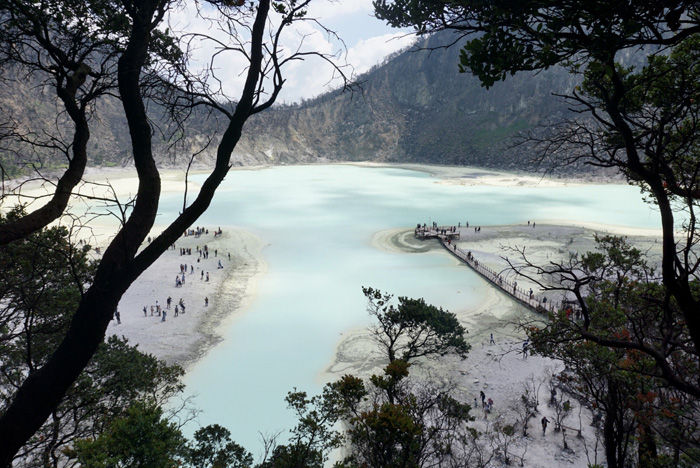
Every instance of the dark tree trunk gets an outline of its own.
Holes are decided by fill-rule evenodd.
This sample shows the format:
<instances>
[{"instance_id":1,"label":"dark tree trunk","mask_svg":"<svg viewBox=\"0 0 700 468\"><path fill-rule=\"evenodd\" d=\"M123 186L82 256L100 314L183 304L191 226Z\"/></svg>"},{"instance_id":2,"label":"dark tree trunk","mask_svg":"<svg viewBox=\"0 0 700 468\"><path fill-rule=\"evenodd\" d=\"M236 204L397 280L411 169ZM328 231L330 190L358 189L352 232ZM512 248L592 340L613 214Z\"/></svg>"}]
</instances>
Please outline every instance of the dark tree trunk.
<instances>
[{"instance_id":1,"label":"dark tree trunk","mask_svg":"<svg viewBox=\"0 0 700 468\"><path fill-rule=\"evenodd\" d=\"M135 164L139 179L139 189L132 214L105 251L92 284L83 296L64 339L43 367L29 375L17 392L13 401L0 419L0 467L9 468L16 453L42 425L86 366L104 339L106 329L123 294L137 277L157 259L208 207L215 192L230 168L230 156L242 133L242 128L248 117L263 107L256 107L255 97L261 71L263 42L270 1L260 0L252 32L250 62L246 83L240 100L218 147L216 166L203 185L196 200L137 256L137 252L154 223L160 194L160 177L151 153L151 131L141 93L139 78L148 53L148 44L152 30L162 20L168 0L144 0L130 5L133 24L129 44L119 61L118 74L119 88L131 136ZM273 104L271 99L265 105Z\"/></svg>"}]
</instances>

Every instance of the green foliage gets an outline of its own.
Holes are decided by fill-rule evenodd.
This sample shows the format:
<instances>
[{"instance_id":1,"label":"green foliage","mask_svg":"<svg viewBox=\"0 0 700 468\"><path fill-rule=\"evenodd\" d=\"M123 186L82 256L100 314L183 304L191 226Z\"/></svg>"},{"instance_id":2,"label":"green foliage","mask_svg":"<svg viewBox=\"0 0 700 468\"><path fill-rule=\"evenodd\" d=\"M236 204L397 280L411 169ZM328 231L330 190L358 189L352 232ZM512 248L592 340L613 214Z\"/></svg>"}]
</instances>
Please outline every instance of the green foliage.
<instances>
[{"instance_id":1,"label":"green foliage","mask_svg":"<svg viewBox=\"0 0 700 468\"><path fill-rule=\"evenodd\" d=\"M89 246L78 247L71 244L68 229L60 226L45 229L17 242L0 247L0 330L4 330L0 338L0 352L3 356L4 377L11 386L17 386L29 371L40 367L60 341L83 291L91 283L94 267L88 258ZM23 207L17 207L1 218L0 222L13 221L24 214Z\"/></svg>"},{"instance_id":2,"label":"green foliage","mask_svg":"<svg viewBox=\"0 0 700 468\"><path fill-rule=\"evenodd\" d=\"M634 448L641 452L651 439L664 451L676 452L675 460L664 466L679 466L690 461L698 462L696 451L700 444L700 432L696 424L687 424L700 410L697 400L667 384L668 375L678 375L682 380L698 372L698 361L688 355L687 350L674 344L688 343L688 332L680 311L673 301L667 302L665 288L653 281L653 270L648 267L644 254L627 243L623 237L606 236L598 239L598 251L582 255L579 261L568 268L581 274L572 289L585 288L585 299L582 303L581 318L579 322L563 311L552 315L547 327L530 329L529 335L537 352L562 360L568 370L558 377L561 384L598 411L602 410L606 451L609 464L623 464L636 457ZM570 411L566 402L556 402L557 427ZM682 407L683 416L675 412Z\"/></svg>"},{"instance_id":3,"label":"green foliage","mask_svg":"<svg viewBox=\"0 0 700 468\"><path fill-rule=\"evenodd\" d=\"M230 431L216 423L197 430L194 435L195 445L189 447L186 451L186 459L193 467L204 468L250 468L253 464L253 458L251 454L230 439Z\"/></svg>"},{"instance_id":4,"label":"green foliage","mask_svg":"<svg viewBox=\"0 0 700 468\"><path fill-rule=\"evenodd\" d=\"M346 397L326 390L323 395L308 398L306 393L296 391L288 393L286 400L288 407L296 413L298 420L297 426L291 430L290 444L275 447L269 458L261 463L257 468L290 468L299 467L322 468L327 460L331 451L342 446L344 438L334 427L339 418L338 404L342 399L351 397L352 391Z\"/></svg>"},{"instance_id":5,"label":"green foliage","mask_svg":"<svg viewBox=\"0 0 700 468\"><path fill-rule=\"evenodd\" d=\"M126 416L112 421L106 431L93 440L84 440L76 442L75 455L82 466L89 468L171 468L179 465L178 461L183 450L184 440L176 426L163 418L162 409L153 406L137 404L130 408Z\"/></svg>"},{"instance_id":6,"label":"green foliage","mask_svg":"<svg viewBox=\"0 0 700 468\"><path fill-rule=\"evenodd\" d=\"M474 1L470 2L431 0L375 0L373 3L377 17L396 27L414 27L419 34L447 29L480 34L470 37L463 49L460 61L463 70L469 70L479 78L484 86L488 87L520 71L540 70L565 63L575 71L579 64L589 61L607 63L615 56L615 52L643 44L656 42L660 36L682 29L691 29L696 23L677 21L684 13L696 19L699 7L693 2L676 2L671 6L659 0L647 0L626 4L618 4L600 0L585 2L563 2L556 0L509 2Z\"/></svg>"},{"instance_id":7,"label":"green foliage","mask_svg":"<svg viewBox=\"0 0 700 468\"><path fill-rule=\"evenodd\" d=\"M17 387L30 372L42 365L63 337L84 289L92 279L94 267L88 256L91 247L72 245L67 228L52 227L0 248L0 295L3 305L0 311L0 361L2 365L0 376L1 401L3 409L10 402ZM185 371L178 366L170 366L150 355L143 354L123 338L111 336L98 349L86 368L69 390L50 418L27 444L23 458L28 462L34 460L48 466L58 466L65 461L75 439L95 437L102 433L113 419L125 417L129 407L138 402L157 406L181 391L183 386L180 380ZM15 219L23 214L22 208L14 208L2 220Z\"/></svg>"},{"instance_id":8,"label":"green foliage","mask_svg":"<svg viewBox=\"0 0 700 468\"><path fill-rule=\"evenodd\" d=\"M408 363L396 359L387 366L383 375L373 375L366 384L356 377L344 376L340 381L327 385L324 391L324 399L335 407L338 415L347 427L346 433L350 454L341 466L396 467L417 467L429 463L435 463L445 457L449 458L459 451L457 446L471 439L471 433L466 432L465 423L471 420L470 407L450 395L450 391L425 384L411 384L408 380Z\"/></svg>"},{"instance_id":9,"label":"green foliage","mask_svg":"<svg viewBox=\"0 0 700 468\"><path fill-rule=\"evenodd\" d=\"M454 314L428 304L422 299L411 299L400 296L398 307L391 304L392 296L371 288L363 288L363 292L368 300L368 312L380 322L373 329L373 335L382 348L390 362L399 359L408 362L420 357L433 357L455 354L464 359L470 348L464 337L466 331Z\"/></svg>"}]
</instances>

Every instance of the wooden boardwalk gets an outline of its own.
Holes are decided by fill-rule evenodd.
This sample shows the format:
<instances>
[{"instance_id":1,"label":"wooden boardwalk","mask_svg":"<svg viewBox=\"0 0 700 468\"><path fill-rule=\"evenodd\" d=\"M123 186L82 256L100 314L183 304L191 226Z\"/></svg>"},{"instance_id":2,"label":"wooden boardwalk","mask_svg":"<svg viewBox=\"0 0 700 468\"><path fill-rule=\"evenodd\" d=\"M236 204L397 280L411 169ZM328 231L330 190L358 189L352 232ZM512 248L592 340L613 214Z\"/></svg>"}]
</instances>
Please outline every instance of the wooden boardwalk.
<instances>
[{"instance_id":1,"label":"wooden boardwalk","mask_svg":"<svg viewBox=\"0 0 700 468\"><path fill-rule=\"evenodd\" d=\"M471 253L460 248L451 241L460 238L459 234L459 230L452 227L441 227L436 227L416 228L415 233L416 237L423 239L428 238L437 238L446 249L449 252L463 262L478 274L502 292L510 297L517 302L531 310L543 314L559 309L560 304L554 302L549 300L545 301L534 294L532 295L517 285L515 281L511 282L501 276L501 274L480 263Z\"/></svg>"}]
</instances>

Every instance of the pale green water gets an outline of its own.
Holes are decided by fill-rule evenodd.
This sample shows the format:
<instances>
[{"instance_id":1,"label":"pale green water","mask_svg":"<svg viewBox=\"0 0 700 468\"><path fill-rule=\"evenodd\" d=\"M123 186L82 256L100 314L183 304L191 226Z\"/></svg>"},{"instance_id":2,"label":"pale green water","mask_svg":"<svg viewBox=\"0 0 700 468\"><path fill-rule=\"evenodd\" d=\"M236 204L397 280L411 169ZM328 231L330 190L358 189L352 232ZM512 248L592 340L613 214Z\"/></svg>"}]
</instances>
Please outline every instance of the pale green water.
<instances>
[{"instance_id":1,"label":"pale green water","mask_svg":"<svg viewBox=\"0 0 700 468\"><path fill-rule=\"evenodd\" d=\"M315 395L322 389L318 377L331 361L342 333L369 323L361 286L372 286L397 295L419 297L453 312L471 310L484 299L486 284L467 268L460 266L446 253L407 254L393 253L371 247L372 234L386 229L414 227L418 223L434 221L447 225L469 222L473 225L513 224L534 220L555 219L640 227L658 227L658 215L641 201L637 188L618 185L585 186L558 188L514 188L444 185L424 173L393 168L367 168L352 166L303 166L232 172L198 225L231 226L250 230L263 239L268 272L261 280L257 296L250 308L222 334L226 338L187 374L188 392L197 393L196 405L205 410L199 419L203 425L215 422L230 428L234 439L256 454L261 449L258 432L270 433L289 428L294 424L293 414L285 409L284 396L295 387ZM180 200L171 199L162 204L162 213L176 210Z\"/></svg>"}]
</instances>

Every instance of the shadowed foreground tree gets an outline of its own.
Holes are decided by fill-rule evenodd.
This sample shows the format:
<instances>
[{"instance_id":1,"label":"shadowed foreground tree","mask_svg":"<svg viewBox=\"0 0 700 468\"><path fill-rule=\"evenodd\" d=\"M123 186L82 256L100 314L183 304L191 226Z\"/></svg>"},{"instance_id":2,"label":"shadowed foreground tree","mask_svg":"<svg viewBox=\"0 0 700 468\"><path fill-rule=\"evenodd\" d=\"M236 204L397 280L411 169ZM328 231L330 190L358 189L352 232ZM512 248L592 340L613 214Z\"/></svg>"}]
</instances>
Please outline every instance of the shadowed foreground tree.
<instances>
[{"instance_id":1,"label":"shadowed foreground tree","mask_svg":"<svg viewBox=\"0 0 700 468\"><path fill-rule=\"evenodd\" d=\"M85 142L90 138L87 116L100 110L91 104L102 92L119 98L129 131L133 163L140 182L135 198L128 208L113 201L123 215L121 226L104 252L89 283L80 288L80 298L64 337L41 364L26 375L0 414L0 466L9 466L17 453L54 411L104 340L105 330L122 295L137 277L161 255L207 209L215 191L231 167L230 159L248 118L269 108L275 101L284 82L282 69L286 63L314 54L301 49L284 56L279 41L282 30L297 21L315 20L304 15L309 1L287 0L231 3L215 0L195 4L204 15L226 34L216 42L218 49L208 71L209 81L187 71L187 54L166 24L168 12L185 4L176 0L76 0L7 1L0 4L2 65L16 65L31 77L47 82L55 92L46 97L50 101L58 97L73 123L72 134L67 140L60 131L51 133L45 139L65 155L69 167L61 181L57 183L50 209L34 211L0 228L0 244L23 238L54 220L65 208L65 196L80 180L85 162ZM211 108L224 119L225 126L217 147L215 165L191 203L184 199L181 213L143 249L139 251L154 223L161 191L160 176L154 160L152 142L154 123L147 110L155 103L167 104L172 112L175 128L186 129L181 120L197 108ZM231 54L242 55L247 62L241 70L246 79L237 99L227 99L222 90L211 86L218 82L216 60L231 60ZM42 147L44 140L26 137L42 133L13 131L8 134L36 150ZM215 39L191 34L201 40Z\"/></svg>"},{"instance_id":2,"label":"shadowed foreground tree","mask_svg":"<svg viewBox=\"0 0 700 468\"><path fill-rule=\"evenodd\" d=\"M568 1L374 0L377 15L397 26L414 26L419 33L453 29L465 41L460 57L460 70L473 72L487 88L515 73L561 66L574 76L572 89L559 97L571 104L572 118L552 124L549 131L528 137L540 150L537 160L559 165L581 162L595 166L617 169L630 183L639 186L646 200L658 207L662 230L659 274L639 262L642 254L629 249L620 239L604 238L602 252L574 258L569 262L538 266L526 263L519 271L546 289L565 291L574 302L581 319L557 314L551 323L533 334L540 352L564 359L581 373L579 385L606 410L606 453L608 465L683 466L697 464L697 425L700 390L700 302L697 212L700 190L700 3L681 0L645 0L632 2ZM623 438L636 438L636 453L628 453ZM632 391L633 401L623 401Z\"/></svg>"},{"instance_id":3,"label":"shadowed foreground tree","mask_svg":"<svg viewBox=\"0 0 700 468\"><path fill-rule=\"evenodd\" d=\"M137 404L130 408L126 416L113 420L105 432L94 440L79 441L76 445L75 455L82 466L94 468L171 468L179 465L178 460L183 454L185 441L177 426L163 418L163 413L160 407Z\"/></svg>"},{"instance_id":4,"label":"shadowed foreground tree","mask_svg":"<svg viewBox=\"0 0 700 468\"><path fill-rule=\"evenodd\" d=\"M558 378L582 401L601 412L603 438L608 467L625 467L637 462L639 466L686 466L700 463L700 401L692 395L680 390L683 380L674 385L670 382L677 377L690 380L697 378L699 370L697 362L687 350L690 341L683 325L683 316L675 303L664 304L664 289L655 278L654 270L647 265L644 254L618 237L606 236L598 239L598 251L572 257L568 263L532 268L548 277L549 283L581 299L577 311L563 310L552 314L546 327L534 323L528 332L535 352L563 360L567 370ZM668 362L668 369L659 369L658 361ZM626 346L606 346L611 342L624 342Z\"/></svg>"},{"instance_id":5,"label":"shadowed foreground tree","mask_svg":"<svg viewBox=\"0 0 700 468\"><path fill-rule=\"evenodd\" d=\"M374 0L377 15L395 26L414 26L419 33L453 29L466 40L460 58L462 70L473 72L487 88L517 72L542 70L554 66L563 67L583 83L560 97L570 102L575 118L554 124L548 136L535 141L541 148L540 159L555 164L582 162L596 166L616 168L643 192L659 209L663 231L661 275L663 304L676 307L683 317L684 349L690 359L700 360L700 298L696 292L698 257L694 249L698 236L695 212L700 194L700 99L700 63L699 59L700 7L697 2L650 0L629 3L611 3L606 1L572 2L555 0L510 2L498 1ZM700 398L700 381L686 374L677 374L662 355L651 354L661 375L680 390ZM631 68L618 64L625 54L638 54L648 62L644 67ZM606 340L605 346L627 349L630 345L623 340Z\"/></svg>"},{"instance_id":6,"label":"shadowed foreground tree","mask_svg":"<svg viewBox=\"0 0 700 468\"><path fill-rule=\"evenodd\" d=\"M27 375L44 364L65 334L80 298L80 288L89 285L94 269L88 256L89 246L77 247L70 243L68 229L59 226L45 229L0 248L0 290L3 302L0 312L0 405L7 406ZM142 353L122 339L112 336L99 347L87 366L46 421L18 454L17 467L62 467L76 465L68 454L77 440L95 437L105 431L111 420L125 416L131 406L138 403L161 404L182 390L180 379L184 372L179 366L169 366L153 357ZM23 215L21 211L15 209L6 216L11 220Z\"/></svg>"},{"instance_id":7,"label":"shadowed foreground tree","mask_svg":"<svg viewBox=\"0 0 700 468\"><path fill-rule=\"evenodd\" d=\"M476 433L465 425L473 419L470 414L471 407L455 398L455 389L409 379L409 364L401 360L393 360L385 369L383 375L373 375L368 382L348 374L338 381L328 385L324 391L324 398L335 403L339 417L346 426L346 437L349 444L348 455L341 466L349 467L404 468L435 466L485 466L490 458L483 459L483 453L474 449Z\"/></svg>"}]
</instances>

